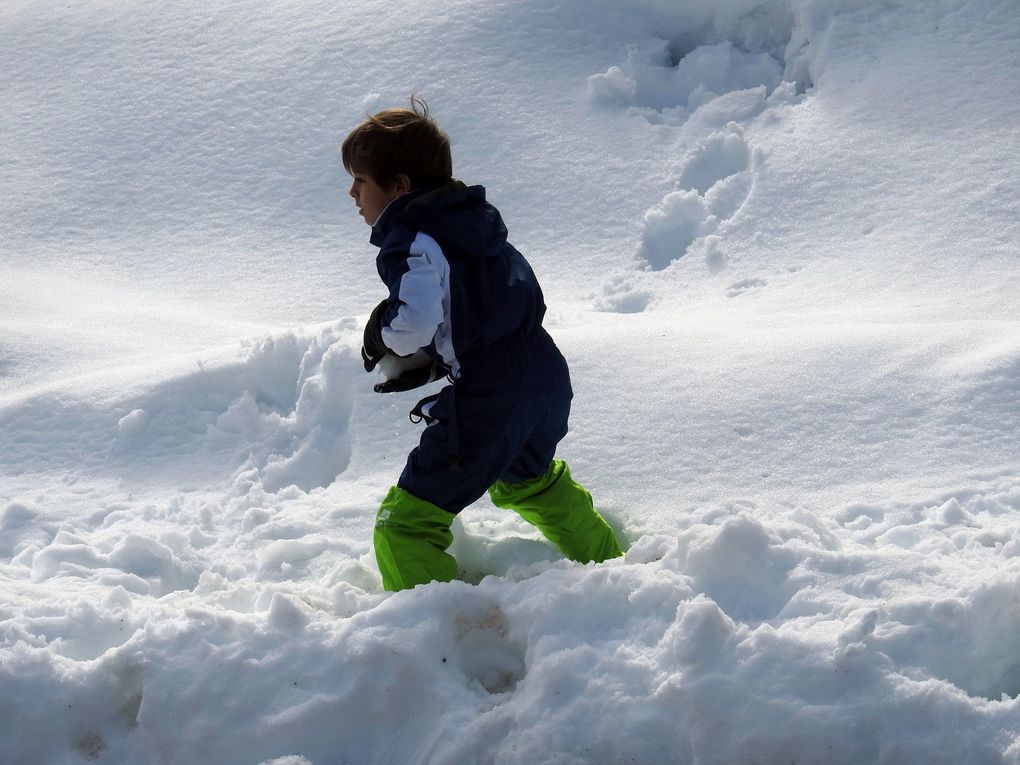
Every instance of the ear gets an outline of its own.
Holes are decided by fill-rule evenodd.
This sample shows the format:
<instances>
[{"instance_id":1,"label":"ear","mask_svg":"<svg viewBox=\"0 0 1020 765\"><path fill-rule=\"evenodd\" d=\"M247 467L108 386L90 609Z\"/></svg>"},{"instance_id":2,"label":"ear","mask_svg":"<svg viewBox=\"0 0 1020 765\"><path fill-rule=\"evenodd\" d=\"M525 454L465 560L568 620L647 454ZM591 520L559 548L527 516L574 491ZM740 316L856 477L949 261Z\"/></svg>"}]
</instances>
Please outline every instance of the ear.
<instances>
[{"instance_id":1,"label":"ear","mask_svg":"<svg viewBox=\"0 0 1020 765\"><path fill-rule=\"evenodd\" d=\"M394 182L394 189L400 194L404 194L410 191L412 187L412 183L410 177L406 174L398 174Z\"/></svg>"}]
</instances>

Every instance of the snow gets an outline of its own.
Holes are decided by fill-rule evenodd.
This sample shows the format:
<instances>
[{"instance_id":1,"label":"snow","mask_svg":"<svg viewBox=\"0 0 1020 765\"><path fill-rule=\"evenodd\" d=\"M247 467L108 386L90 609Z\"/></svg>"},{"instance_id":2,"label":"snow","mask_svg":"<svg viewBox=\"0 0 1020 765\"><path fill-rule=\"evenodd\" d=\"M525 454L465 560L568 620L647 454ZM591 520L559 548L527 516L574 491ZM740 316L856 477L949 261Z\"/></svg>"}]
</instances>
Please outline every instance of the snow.
<instances>
[{"instance_id":1,"label":"snow","mask_svg":"<svg viewBox=\"0 0 1020 765\"><path fill-rule=\"evenodd\" d=\"M563 0L245 4L11 0L0 11L0 572L0 763L331 765L335 763L1020 763L1020 326L1016 286L1020 270L1020 13L1012 0L696 0ZM359 359L360 327L382 295L366 230L351 204L337 146L367 111L404 103L412 91L424 96L453 140L456 175L485 186L544 283L550 329L571 363L575 394L571 431L559 450L626 545L625 558L587 567L566 561L528 525L481 499L453 524L460 580L384 594L371 547L373 514L420 432L405 416L424 391L376 395Z\"/></svg>"}]
</instances>

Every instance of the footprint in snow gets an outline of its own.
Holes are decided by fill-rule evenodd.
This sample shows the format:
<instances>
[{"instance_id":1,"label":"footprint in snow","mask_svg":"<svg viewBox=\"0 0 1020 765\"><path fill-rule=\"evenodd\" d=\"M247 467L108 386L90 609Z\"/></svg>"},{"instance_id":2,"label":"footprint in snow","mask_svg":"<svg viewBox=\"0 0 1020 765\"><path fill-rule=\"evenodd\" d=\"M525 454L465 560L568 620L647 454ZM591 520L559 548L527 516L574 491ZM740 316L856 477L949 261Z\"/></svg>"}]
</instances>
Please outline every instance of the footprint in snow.
<instances>
[{"instance_id":1,"label":"footprint in snow","mask_svg":"<svg viewBox=\"0 0 1020 765\"><path fill-rule=\"evenodd\" d=\"M526 672L522 650L509 639L509 624L505 614L498 605L492 604L474 611L457 615L454 622L454 641L458 666L469 680L475 682L490 694L500 694L513 691Z\"/></svg>"},{"instance_id":2,"label":"footprint in snow","mask_svg":"<svg viewBox=\"0 0 1020 765\"><path fill-rule=\"evenodd\" d=\"M789 16L768 13L743 16L739 23L708 29L685 29L681 37L635 41L623 62L587 79L588 96L596 103L627 110L663 127L683 128L685 137L703 131L682 163L674 189L644 213L638 258L644 271L658 272L691 253L702 253L710 273L718 273L728 265L721 234L749 197L753 185L757 156L745 138L744 127L774 109L782 109L800 103L813 83L805 66L786 67L787 49L795 43L795 29ZM655 292L610 281L602 291L589 296L595 310L637 314L649 307Z\"/></svg>"},{"instance_id":3,"label":"footprint in snow","mask_svg":"<svg viewBox=\"0 0 1020 765\"><path fill-rule=\"evenodd\" d=\"M629 314L642 312L647 309L653 298L653 293L637 285L633 276L629 275L624 276L620 275L609 278L603 285L601 291L588 296L593 302L594 309L598 311Z\"/></svg>"},{"instance_id":4,"label":"footprint in snow","mask_svg":"<svg viewBox=\"0 0 1020 765\"><path fill-rule=\"evenodd\" d=\"M740 296L746 292L766 286L768 282L759 278L751 278L739 281L730 285L727 292L727 296L732 298Z\"/></svg>"},{"instance_id":5,"label":"footprint in snow","mask_svg":"<svg viewBox=\"0 0 1020 765\"><path fill-rule=\"evenodd\" d=\"M731 122L723 130L712 133L688 158L677 181L677 189L668 193L661 202L645 212L638 258L653 271L660 271L689 253L694 243L716 235L722 225L737 213L749 196L753 178L751 166L751 150L744 137L742 127ZM714 261L706 251L711 271L718 270L718 252Z\"/></svg>"}]
</instances>

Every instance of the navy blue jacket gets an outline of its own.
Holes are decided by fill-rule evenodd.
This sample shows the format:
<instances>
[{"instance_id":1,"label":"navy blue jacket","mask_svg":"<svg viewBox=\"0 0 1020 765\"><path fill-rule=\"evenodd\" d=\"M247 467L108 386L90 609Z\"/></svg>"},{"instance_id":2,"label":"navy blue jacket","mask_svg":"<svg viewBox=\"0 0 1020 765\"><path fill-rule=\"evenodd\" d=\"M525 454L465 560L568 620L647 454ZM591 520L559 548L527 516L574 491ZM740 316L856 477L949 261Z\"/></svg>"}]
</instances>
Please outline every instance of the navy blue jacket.
<instances>
[{"instance_id":1,"label":"navy blue jacket","mask_svg":"<svg viewBox=\"0 0 1020 765\"><path fill-rule=\"evenodd\" d=\"M485 200L485 188L453 182L437 188L413 190L390 203L373 226L371 242L381 248L377 258L378 273L389 290L389 303L382 319L382 340L397 355L406 356L423 347L442 362L456 379L470 361L544 334L539 332L546 308L541 288L528 261L507 240L507 230L497 209Z\"/></svg>"}]
</instances>

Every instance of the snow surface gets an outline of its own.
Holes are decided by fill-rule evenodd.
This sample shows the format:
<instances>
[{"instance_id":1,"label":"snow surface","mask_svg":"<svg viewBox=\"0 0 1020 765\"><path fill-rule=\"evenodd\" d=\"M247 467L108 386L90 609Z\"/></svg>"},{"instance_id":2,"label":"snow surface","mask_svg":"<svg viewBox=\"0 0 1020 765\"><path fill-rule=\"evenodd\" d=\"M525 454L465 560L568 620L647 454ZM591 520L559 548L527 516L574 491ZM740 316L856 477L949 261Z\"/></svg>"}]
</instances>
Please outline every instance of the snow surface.
<instances>
[{"instance_id":1,"label":"snow surface","mask_svg":"<svg viewBox=\"0 0 1020 765\"><path fill-rule=\"evenodd\" d=\"M1020 763L1020 12L1014 0L587 0L198 3L8 0L0 10L0 761L5 765L96 763L330 765L337 763ZM376 395L357 358L361 325L381 294L366 230L349 199L337 145L367 111L404 102L419 92L453 137L457 175L485 186L544 283L549 327L571 362L576 392L573 426L560 451L629 547L626 558L588 567L562 560L529 526L482 500L456 521L454 549L464 580L385 595L370 547L374 511L418 436L405 414L422 392Z\"/></svg>"}]
</instances>

